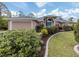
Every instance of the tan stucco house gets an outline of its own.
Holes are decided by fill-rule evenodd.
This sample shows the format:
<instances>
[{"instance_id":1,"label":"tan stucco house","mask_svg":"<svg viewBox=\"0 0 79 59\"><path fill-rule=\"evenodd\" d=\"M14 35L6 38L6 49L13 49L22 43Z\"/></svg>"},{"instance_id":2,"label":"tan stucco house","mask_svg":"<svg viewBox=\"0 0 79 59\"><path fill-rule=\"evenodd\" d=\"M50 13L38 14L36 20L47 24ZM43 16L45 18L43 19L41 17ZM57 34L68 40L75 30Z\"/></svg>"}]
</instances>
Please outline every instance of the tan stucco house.
<instances>
[{"instance_id":1,"label":"tan stucco house","mask_svg":"<svg viewBox=\"0 0 79 59\"><path fill-rule=\"evenodd\" d=\"M66 22L67 21L65 21L60 17L55 18L57 19L52 19L49 15L46 20L45 18L44 20L44 17L40 18L35 18L23 17L24 18L20 17L15 17L9 18L8 25L8 30L12 30L21 29L27 29L27 30L31 29L35 29L36 26L42 23L42 25L43 23L45 27L58 26L60 26Z\"/></svg>"},{"instance_id":2,"label":"tan stucco house","mask_svg":"<svg viewBox=\"0 0 79 59\"><path fill-rule=\"evenodd\" d=\"M21 29L29 29L27 30L31 29L35 29L35 26L39 24L41 21L37 21L39 20L36 18L25 18L13 17L14 18L9 18L8 25L8 30L12 30Z\"/></svg>"}]
</instances>

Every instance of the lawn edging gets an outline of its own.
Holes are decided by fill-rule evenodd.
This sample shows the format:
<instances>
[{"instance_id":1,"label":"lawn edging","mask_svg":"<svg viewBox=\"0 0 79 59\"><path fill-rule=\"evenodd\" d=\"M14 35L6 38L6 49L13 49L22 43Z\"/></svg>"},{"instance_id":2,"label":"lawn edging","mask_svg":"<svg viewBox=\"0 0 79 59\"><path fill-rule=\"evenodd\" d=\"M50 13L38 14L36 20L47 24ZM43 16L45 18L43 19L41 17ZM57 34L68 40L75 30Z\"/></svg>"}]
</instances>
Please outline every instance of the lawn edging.
<instances>
[{"instance_id":1,"label":"lawn edging","mask_svg":"<svg viewBox=\"0 0 79 59\"><path fill-rule=\"evenodd\" d=\"M78 44L74 46L74 50L77 54L78 56L79 54L79 49L78 51L79 45L79 44Z\"/></svg>"},{"instance_id":2,"label":"lawn edging","mask_svg":"<svg viewBox=\"0 0 79 59\"><path fill-rule=\"evenodd\" d=\"M46 47L44 57L48 57L48 44L51 38L58 34L59 32L52 35L50 36L52 37L49 37L46 43Z\"/></svg>"}]
</instances>

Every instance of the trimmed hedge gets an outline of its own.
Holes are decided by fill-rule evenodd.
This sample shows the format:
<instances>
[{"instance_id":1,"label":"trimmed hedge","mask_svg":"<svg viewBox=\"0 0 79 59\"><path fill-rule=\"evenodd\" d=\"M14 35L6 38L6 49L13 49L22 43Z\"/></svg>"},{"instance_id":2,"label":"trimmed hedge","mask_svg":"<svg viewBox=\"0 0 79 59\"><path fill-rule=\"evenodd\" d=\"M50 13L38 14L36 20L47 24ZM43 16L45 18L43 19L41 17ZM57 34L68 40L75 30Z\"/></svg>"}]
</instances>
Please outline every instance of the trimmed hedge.
<instances>
[{"instance_id":1,"label":"trimmed hedge","mask_svg":"<svg viewBox=\"0 0 79 59\"><path fill-rule=\"evenodd\" d=\"M41 39L39 35L37 35L37 33L33 31L17 31L13 30L15 31L9 31L2 33L0 33L0 57L4 57L2 56L8 57L12 56L13 57L27 57L32 56L30 57L34 56L38 56L41 54L39 53L41 49L41 43L40 39Z\"/></svg>"}]
</instances>

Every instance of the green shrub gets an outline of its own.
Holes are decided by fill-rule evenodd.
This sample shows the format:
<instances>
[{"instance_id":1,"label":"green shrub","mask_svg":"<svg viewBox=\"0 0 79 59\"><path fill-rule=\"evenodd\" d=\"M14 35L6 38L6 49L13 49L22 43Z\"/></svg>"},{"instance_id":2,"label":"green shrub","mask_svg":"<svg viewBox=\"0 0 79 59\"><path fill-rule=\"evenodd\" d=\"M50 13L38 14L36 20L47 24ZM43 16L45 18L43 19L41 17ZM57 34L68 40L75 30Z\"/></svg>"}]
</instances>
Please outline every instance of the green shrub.
<instances>
[{"instance_id":1,"label":"green shrub","mask_svg":"<svg viewBox=\"0 0 79 59\"><path fill-rule=\"evenodd\" d=\"M39 35L37 35L37 33L33 31L6 31L8 32L0 33L0 56L7 56L8 57L12 56L17 57L25 57L28 56L26 57L32 56L30 57L35 56L39 56L40 53L39 53L41 49L41 43Z\"/></svg>"},{"instance_id":2,"label":"green shrub","mask_svg":"<svg viewBox=\"0 0 79 59\"><path fill-rule=\"evenodd\" d=\"M74 31L75 39L79 44L79 18L75 27L74 25Z\"/></svg>"},{"instance_id":3,"label":"green shrub","mask_svg":"<svg viewBox=\"0 0 79 59\"><path fill-rule=\"evenodd\" d=\"M72 26L63 26L63 30L66 31L72 31L73 30Z\"/></svg>"},{"instance_id":4,"label":"green shrub","mask_svg":"<svg viewBox=\"0 0 79 59\"><path fill-rule=\"evenodd\" d=\"M41 32L43 36L47 36L48 34L48 32L46 28L43 28L41 31Z\"/></svg>"},{"instance_id":5,"label":"green shrub","mask_svg":"<svg viewBox=\"0 0 79 59\"><path fill-rule=\"evenodd\" d=\"M75 30L76 24L73 24L72 27L73 30Z\"/></svg>"},{"instance_id":6,"label":"green shrub","mask_svg":"<svg viewBox=\"0 0 79 59\"><path fill-rule=\"evenodd\" d=\"M44 27L44 25L42 24L38 24L40 25L37 25L35 29L37 33L38 32L42 32L41 31Z\"/></svg>"},{"instance_id":7,"label":"green shrub","mask_svg":"<svg viewBox=\"0 0 79 59\"><path fill-rule=\"evenodd\" d=\"M55 33L59 31L58 27L54 26L53 27L47 28L48 32L50 35Z\"/></svg>"},{"instance_id":8,"label":"green shrub","mask_svg":"<svg viewBox=\"0 0 79 59\"><path fill-rule=\"evenodd\" d=\"M1 16L0 17L0 30L7 30L8 28L8 22L7 17Z\"/></svg>"}]
</instances>

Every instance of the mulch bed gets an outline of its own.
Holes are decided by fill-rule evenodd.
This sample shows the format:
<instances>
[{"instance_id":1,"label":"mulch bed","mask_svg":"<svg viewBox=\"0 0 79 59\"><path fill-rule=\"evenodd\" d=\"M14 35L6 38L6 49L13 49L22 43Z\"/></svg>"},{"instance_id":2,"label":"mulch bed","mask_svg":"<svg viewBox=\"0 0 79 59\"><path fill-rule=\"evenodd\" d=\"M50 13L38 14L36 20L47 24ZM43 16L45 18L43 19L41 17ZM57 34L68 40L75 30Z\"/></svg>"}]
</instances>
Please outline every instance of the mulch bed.
<instances>
[{"instance_id":1,"label":"mulch bed","mask_svg":"<svg viewBox=\"0 0 79 59\"><path fill-rule=\"evenodd\" d=\"M40 54L40 57L44 57L45 53L46 45L48 38L52 35L56 33L53 33L53 34L46 36L42 36L41 41L42 39L43 43ZM60 31L58 32L62 32L64 31Z\"/></svg>"},{"instance_id":2,"label":"mulch bed","mask_svg":"<svg viewBox=\"0 0 79 59\"><path fill-rule=\"evenodd\" d=\"M44 36L40 39L44 42L43 43L41 50L40 56L43 57L44 57L46 47L46 43L48 39L51 35L47 35L49 36Z\"/></svg>"}]
</instances>

